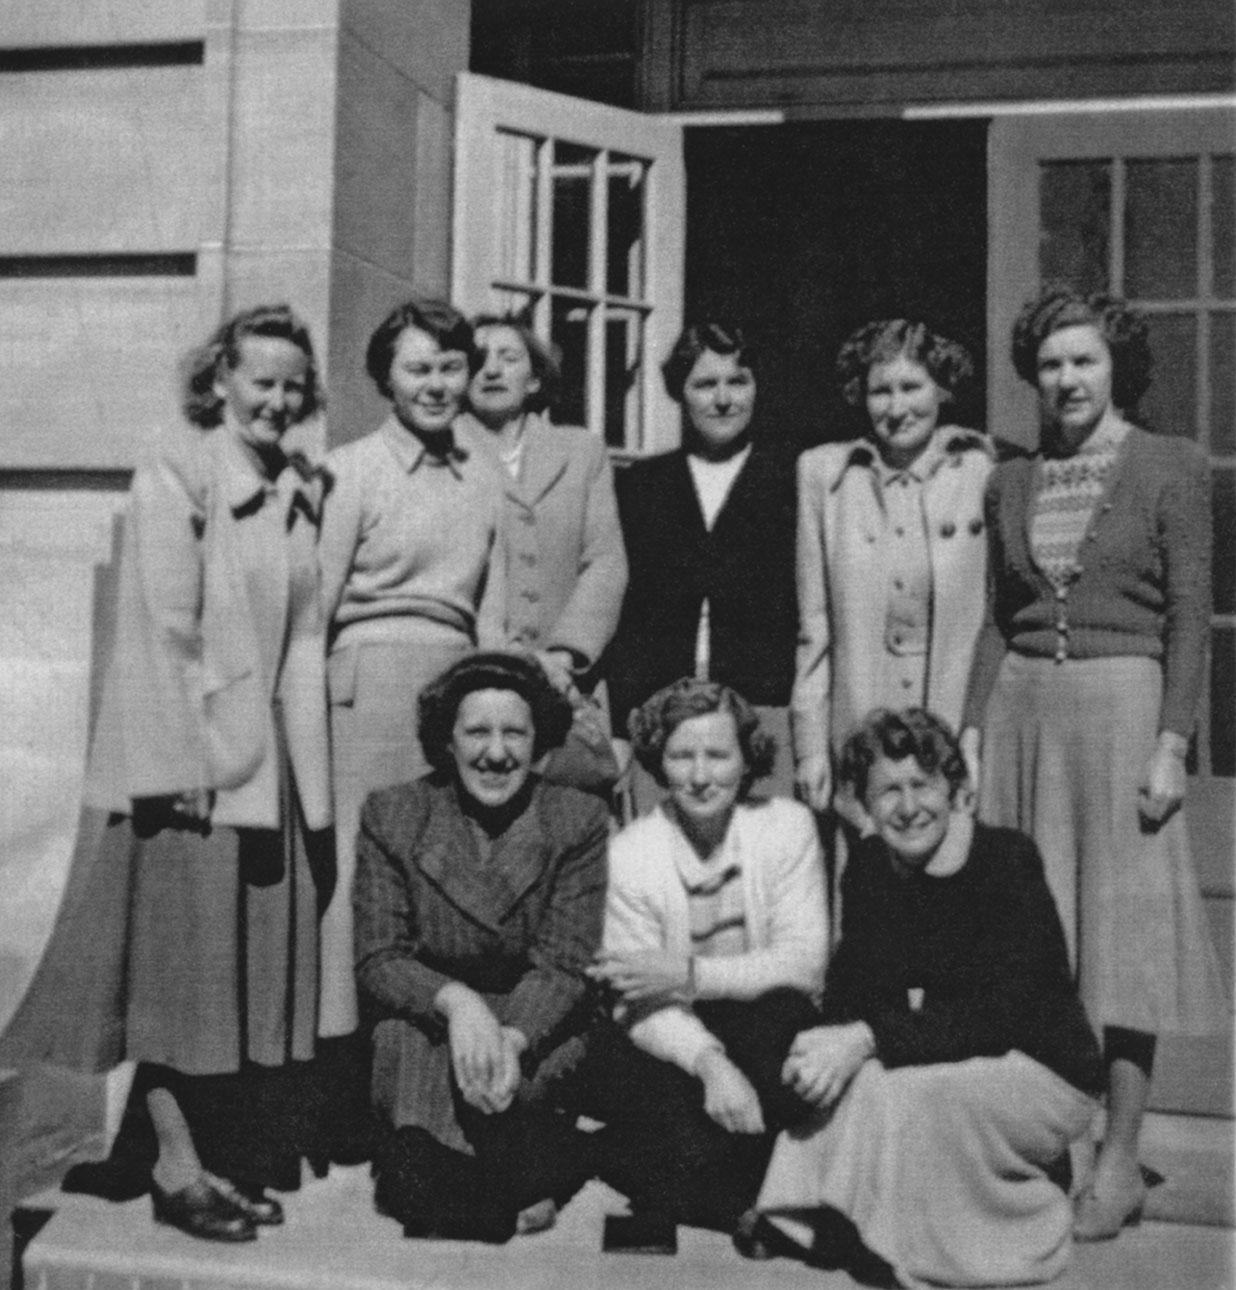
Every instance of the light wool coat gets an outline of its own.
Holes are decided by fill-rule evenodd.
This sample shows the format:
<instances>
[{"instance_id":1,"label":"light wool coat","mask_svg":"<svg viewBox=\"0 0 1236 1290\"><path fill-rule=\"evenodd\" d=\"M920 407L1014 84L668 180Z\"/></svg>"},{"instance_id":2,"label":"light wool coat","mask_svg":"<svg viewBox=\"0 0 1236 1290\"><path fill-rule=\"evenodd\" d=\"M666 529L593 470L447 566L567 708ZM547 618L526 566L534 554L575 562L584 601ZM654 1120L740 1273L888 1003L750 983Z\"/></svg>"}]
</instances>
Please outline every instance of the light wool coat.
<instances>
[{"instance_id":1,"label":"light wool coat","mask_svg":"<svg viewBox=\"0 0 1236 1290\"><path fill-rule=\"evenodd\" d=\"M279 756L272 704L280 700L288 752L307 826L319 830L331 822L323 620L315 597L307 597L297 612L289 610L289 547L295 543L311 551L317 539L319 483L306 484L289 468L270 486L259 476L227 425L207 432L184 426L161 436L135 472L120 565L117 637L104 688L87 792L87 802L127 814L133 799L208 787L218 791L212 822L239 827L279 827Z\"/></svg>"},{"instance_id":2,"label":"light wool coat","mask_svg":"<svg viewBox=\"0 0 1236 1290\"><path fill-rule=\"evenodd\" d=\"M522 467L518 479L498 463L504 481L505 519L504 545L507 635L512 644L532 649L564 648L570 651L584 668L594 668L617 626L628 578L627 559L617 509L612 472L603 442L579 427L554 425L542 414L529 414L524 430ZM496 439L467 413L460 421L471 426L496 457Z\"/></svg>"},{"instance_id":3,"label":"light wool coat","mask_svg":"<svg viewBox=\"0 0 1236 1290\"><path fill-rule=\"evenodd\" d=\"M697 999L753 1000L777 987L790 987L816 997L821 990L828 945L827 916L822 855L813 817L804 806L786 798L738 804L715 864L721 869L739 864L749 951L734 956L700 957L695 959ZM663 805L614 836L609 847L609 879L603 945L610 952L662 949L681 956L692 953L688 899L674 853L691 845ZM700 1054L718 1044L686 1000L660 1001L650 1009L620 1009L616 1015L638 1047L693 1074Z\"/></svg>"},{"instance_id":4,"label":"light wool coat","mask_svg":"<svg viewBox=\"0 0 1236 1290\"><path fill-rule=\"evenodd\" d=\"M799 609L799 639L791 711L796 759L836 752L853 726L873 707L888 701L879 692L879 660L883 655L892 568L888 528L877 478L871 466L875 449L866 440L820 446L801 455L798 464L797 576ZM960 720L973 653L984 615L986 546L983 498L993 459L987 440L974 431L942 426L937 431L943 451L922 489L931 576L931 604L926 693L912 697L955 726Z\"/></svg>"}]
</instances>

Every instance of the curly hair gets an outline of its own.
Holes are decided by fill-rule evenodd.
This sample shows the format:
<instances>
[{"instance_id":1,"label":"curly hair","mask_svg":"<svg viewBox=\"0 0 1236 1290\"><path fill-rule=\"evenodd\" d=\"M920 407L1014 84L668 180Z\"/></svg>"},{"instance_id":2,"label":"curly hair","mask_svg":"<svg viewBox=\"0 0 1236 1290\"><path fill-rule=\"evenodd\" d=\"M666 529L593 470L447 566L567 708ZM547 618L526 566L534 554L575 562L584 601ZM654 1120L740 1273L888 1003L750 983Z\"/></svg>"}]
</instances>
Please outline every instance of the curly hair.
<instances>
[{"instance_id":1,"label":"curly hair","mask_svg":"<svg viewBox=\"0 0 1236 1290\"><path fill-rule=\"evenodd\" d=\"M686 381L699 358L707 351L721 355L734 355L738 365L747 369L758 379L758 351L755 343L740 326L723 321L709 321L687 325L679 335L661 369L665 390L674 401L681 404Z\"/></svg>"},{"instance_id":2,"label":"curly hair","mask_svg":"<svg viewBox=\"0 0 1236 1290\"><path fill-rule=\"evenodd\" d=\"M903 357L922 366L939 388L952 398L960 397L974 376L973 360L964 346L932 331L923 322L896 318L869 322L852 333L841 346L836 361L835 373L840 396L852 408L863 408L866 398L868 373L873 366Z\"/></svg>"},{"instance_id":3,"label":"curly hair","mask_svg":"<svg viewBox=\"0 0 1236 1290\"><path fill-rule=\"evenodd\" d=\"M531 711L534 733L534 760L561 744L571 727L573 714L570 702L552 686L539 664L529 656L511 651L473 651L454 663L425 688L418 698L418 737L427 762L437 771L447 771L453 764L449 749L460 704L467 695L476 691L492 689L514 692L527 702Z\"/></svg>"},{"instance_id":4,"label":"curly hair","mask_svg":"<svg viewBox=\"0 0 1236 1290\"><path fill-rule=\"evenodd\" d=\"M947 723L927 709L913 708L900 711L878 708L872 710L846 738L840 755L838 776L839 784L849 788L860 802L865 800L871 768L882 756L897 762L911 756L927 774L942 773L948 783L952 797L967 781L967 769L957 738Z\"/></svg>"},{"instance_id":5,"label":"curly hair","mask_svg":"<svg viewBox=\"0 0 1236 1290\"><path fill-rule=\"evenodd\" d=\"M734 689L721 683L685 677L656 692L629 716L628 726L635 756L660 786L665 787L667 782L663 766L664 751L669 738L678 727L691 718L726 712L734 718L739 745L746 768L742 788L744 795L753 781L767 775L772 770L776 749L776 740L763 730L753 706Z\"/></svg>"},{"instance_id":6,"label":"curly hair","mask_svg":"<svg viewBox=\"0 0 1236 1290\"><path fill-rule=\"evenodd\" d=\"M410 328L422 331L436 342L442 351L462 351L467 357L469 373L478 371L481 356L476 348L471 327L462 313L447 302L432 298L416 297L395 307L372 333L366 348L365 367L383 397L390 398L390 371L400 336Z\"/></svg>"},{"instance_id":7,"label":"curly hair","mask_svg":"<svg viewBox=\"0 0 1236 1290\"><path fill-rule=\"evenodd\" d=\"M1039 349L1048 336L1057 331L1074 326L1091 326L1100 334L1108 348L1112 362L1112 402L1122 411L1133 411L1150 384L1152 359L1146 318L1121 298L1103 293L1084 295L1067 284L1049 283L1024 303L1014 323L1011 342L1011 357L1016 372L1026 383L1037 387Z\"/></svg>"},{"instance_id":8,"label":"curly hair","mask_svg":"<svg viewBox=\"0 0 1236 1290\"><path fill-rule=\"evenodd\" d=\"M534 375L539 382L539 389L527 396L526 410L537 412L550 409L555 405L562 381L560 350L556 345L540 337L533 328L529 315L524 311L501 314L482 314L475 317L471 322L474 338L483 327L505 327L517 333L526 349ZM477 371L483 364L483 353Z\"/></svg>"},{"instance_id":9,"label":"curly hair","mask_svg":"<svg viewBox=\"0 0 1236 1290\"><path fill-rule=\"evenodd\" d=\"M307 360L305 400L296 422L307 420L325 406L325 396L308 327L288 304L279 303L259 305L239 312L220 325L203 344L189 351L182 364L181 407L189 423L204 429L212 428L223 422L224 400L214 389L223 371L235 369L241 362L241 343L247 337L266 337L288 341L304 353Z\"/></svg>"}]
</instances>

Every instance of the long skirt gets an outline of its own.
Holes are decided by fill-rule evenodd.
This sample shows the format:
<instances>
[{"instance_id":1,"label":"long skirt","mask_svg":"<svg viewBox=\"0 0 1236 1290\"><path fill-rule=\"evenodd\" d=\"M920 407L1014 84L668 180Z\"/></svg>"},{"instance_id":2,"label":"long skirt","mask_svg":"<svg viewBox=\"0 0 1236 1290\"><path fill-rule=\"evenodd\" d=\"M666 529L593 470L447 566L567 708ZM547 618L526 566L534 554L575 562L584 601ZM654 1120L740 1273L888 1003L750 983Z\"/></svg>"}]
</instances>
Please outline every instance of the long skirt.
<instances>
[{"instance_id":1,"label":"long skirt","mask_svg":"<svg viewBox=\"0 0 1236 1290\"><path fill-rule=\"evenodd\" d=\"M331 652L328 663L338 884L321 926L322 975L319 1035L338 1036L355 1032L358 1022L353 953L352 891L356 864L356 840L363 801L373 790L416 779L429 769L418 739L418 701L421 690L473 647L467 634L426 619L400 617L344 628Z\"/></svg>"},{"instance_id":2,"label":"long skirt","mask_svg":"<svg viewBox=\"0 0 1236 1290\"><path fill-rule=\"evenodd\" d=\"M995 1285L1047 1282L1063 1271L1071 1246L1072 1211L1069 1198L1046 1172L1088 1128L1095 1108L1093 1101L1044 1066L1017 1051L1004 1056L888 1070L873 1058L862 1066L837 1106L798 1129L788 1129L778 1138L757 1205L787 1235L810 1250L820 1210L836 1210L853 1222L864 1244L892 1266L904 1284Z\"/></svg>"},{"instance_id":3,"label":"long skirt","mask_svg":"<svg viewBox=\"0 0 1236 1290\"><path fill-rule=\"evenodd\" d=\"M152 832L146 821L84 808L68 891L38 975L23 1008L20 1043L24 1058L100 1071L126 1059L140 1063L130 1107L112 1156L139 1168L152 1164L157 1146L145 1110L145 1091L164 1086L175 1094L206 1167L238 1179L285 1187L298 1185L301 1153L312 1150L314 1111L307 1074L314 1050L318 979L317 920L333 875L333 838L329 831L309 832L301 815L287 758L281 758L281 829L214 827L206 835L168 827Z\"/></svg>"},{"instance_id":4,"label":"long skirt","mask_svg":"<svg viewBox=\"0 0 1236 1290\"><path fill-rule=\"evenodd\" d=\"M1142 829L1137 810L1138 789L1156 742L1162 683L1160 664L1148 658L1126 657L1056 662L1009 653L1004 660L986 713L980 816L989 823L1019 828L1035 838L1044 859L1047 880L1060 912L1081 998L1093 1023L1153 1033L1208 1034L1222 1031L1229 1020L1216 952L1205 921L1182 812L1153 832Z\"/></svg>"}]
</instances>

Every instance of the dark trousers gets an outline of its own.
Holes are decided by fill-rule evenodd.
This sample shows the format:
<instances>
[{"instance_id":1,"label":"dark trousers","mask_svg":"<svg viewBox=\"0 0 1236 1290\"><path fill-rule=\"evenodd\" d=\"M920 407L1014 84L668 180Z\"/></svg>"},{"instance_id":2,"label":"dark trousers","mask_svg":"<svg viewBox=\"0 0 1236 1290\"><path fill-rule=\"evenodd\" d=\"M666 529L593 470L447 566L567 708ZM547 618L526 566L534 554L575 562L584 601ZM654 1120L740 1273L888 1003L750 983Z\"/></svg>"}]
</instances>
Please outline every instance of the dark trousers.
<instances>
[{"instance_id":1,"label":"dark trousers","mask_svg":"<svg viewBox=\"0 0 1236 1290\"><path fill-rule=\"evenodd\" d=\"M576 1130L573 1117L542 1107L533 1109L517 1104L502 1114L484 1115L457 1098L457 1120L475 1156L447 1148L422 1127L406 1127L391 1131L376 1155L377 1175L376 1200L379 1209L404 1223L406 1235L502 1242L513 1235L520 1210L548 1198L563 1206L592 1174L587 1135Z\"/></svg>"},{"instance_id":2,"label":"dark trousers","mask_svg":"<svg viewBox=\"0 0 1236 1290\"><path fill-rule=\"evenodd\" d=\"M767 1132L757 1135L733 1134L722 1128L704 1110L703 1086L699 1078L637 1049L618 1026L606 1020L589 1035L589 1050L581 1078L585 1112L605 1122L593 1138L597 1175L628 1197L635 1209L657 1209L684 1223L731 1231L741 1214L754 1203L777 1131L805 1119L812 1109L781 1081L781 1069L795 1034L819 1022L815 1008L805 994L783 987L747 1003L727 1000L696 1003L693 1011L725 1047L728 1058L748 1077L760 1100Z\"/></svg>"}]
</instances>

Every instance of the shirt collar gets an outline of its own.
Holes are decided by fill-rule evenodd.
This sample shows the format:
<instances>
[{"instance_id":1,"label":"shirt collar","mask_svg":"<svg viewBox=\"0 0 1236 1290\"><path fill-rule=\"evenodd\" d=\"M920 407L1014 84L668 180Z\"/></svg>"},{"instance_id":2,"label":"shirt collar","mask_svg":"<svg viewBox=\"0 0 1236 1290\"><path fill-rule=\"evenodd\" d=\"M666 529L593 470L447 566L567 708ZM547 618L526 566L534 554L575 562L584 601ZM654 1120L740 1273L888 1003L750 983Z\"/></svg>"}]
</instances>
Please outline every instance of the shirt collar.
<instances>
[{"instance_id":1,"label":"shirt collar","mask_svg":"<svg viewBox=\"0 0 1236 1290\"><path fill-rule=\"evenodd\" d=\"M402 471L409 474L414 473L423 465L447 467L457 477L461 477L460 464L469 458L470 450L462 443L454 425L443 436L443 453L431 451L422 439L405 427L395 416L391 414L378 430Z\"/></svg>"}]
</instances>

